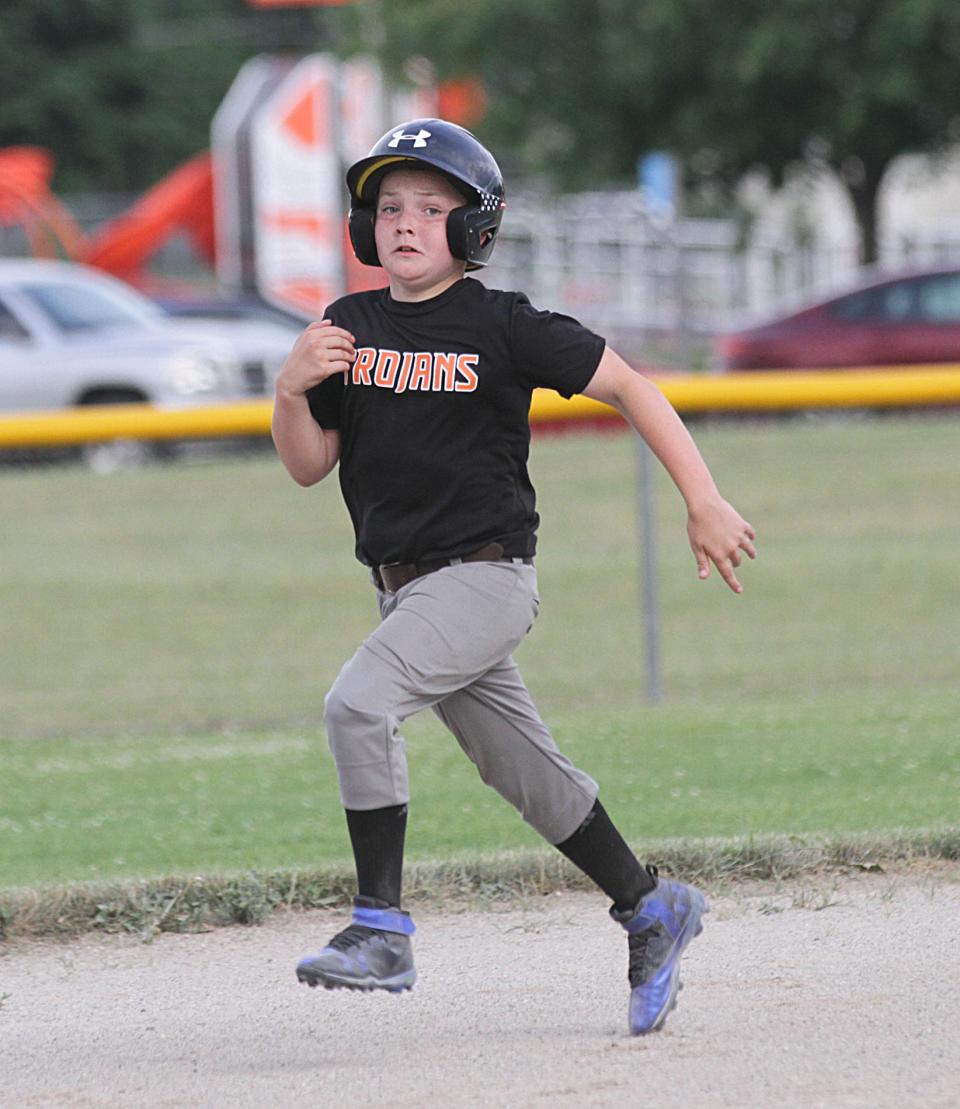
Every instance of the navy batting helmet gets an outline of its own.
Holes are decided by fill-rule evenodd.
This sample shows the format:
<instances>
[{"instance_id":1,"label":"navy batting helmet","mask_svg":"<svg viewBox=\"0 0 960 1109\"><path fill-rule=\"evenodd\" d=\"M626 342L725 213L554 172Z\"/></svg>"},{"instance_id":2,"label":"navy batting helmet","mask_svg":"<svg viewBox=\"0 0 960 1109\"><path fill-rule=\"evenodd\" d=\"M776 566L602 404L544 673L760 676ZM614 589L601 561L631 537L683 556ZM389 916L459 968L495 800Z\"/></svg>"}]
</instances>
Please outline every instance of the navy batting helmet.
<instances>
[{"instance_id":1,"label":"navy batting helmet","mask_svg":"<svg viewBox=\"0 0 960 1109\"><path fill-rule=\"evenodd\" d=\"M452 256L467 262L468 270L486 266L492 253L505 205L502 175L493 156L470 132L455 124L440 119L416 119L393 128L378 140L368 155L349 168L346 179L351 198L349 225L351 241L357 258L366 265L380 266L374 235L377 195L382 177L392 169L417 166L441 172L464 196L468 203L449 212L447 223L447 240Z\"/></svg>"}]
</instances>

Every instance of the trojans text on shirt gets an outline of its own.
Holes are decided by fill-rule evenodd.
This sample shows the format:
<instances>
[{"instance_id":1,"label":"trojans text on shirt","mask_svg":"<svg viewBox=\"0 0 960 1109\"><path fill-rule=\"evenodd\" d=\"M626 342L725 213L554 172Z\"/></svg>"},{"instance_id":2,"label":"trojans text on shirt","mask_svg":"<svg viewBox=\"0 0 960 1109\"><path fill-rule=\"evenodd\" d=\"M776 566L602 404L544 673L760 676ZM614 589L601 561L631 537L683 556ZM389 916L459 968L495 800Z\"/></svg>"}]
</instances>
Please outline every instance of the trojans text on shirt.
<instances>
[{"instance_id":1,"label":"trojans text on shirt","mask_svg":"<svg viewBox=\"0 0 960 1109\"><path fill-rule=\"evenodd\" d=\"M359 347L349 378L350 383L388 389L400 393L408 391L453 392L475 392L479 380L476 370L480 355L450 352L446 353L432 351L406 352L368 347Z\"/></svg>"}]
</instances>

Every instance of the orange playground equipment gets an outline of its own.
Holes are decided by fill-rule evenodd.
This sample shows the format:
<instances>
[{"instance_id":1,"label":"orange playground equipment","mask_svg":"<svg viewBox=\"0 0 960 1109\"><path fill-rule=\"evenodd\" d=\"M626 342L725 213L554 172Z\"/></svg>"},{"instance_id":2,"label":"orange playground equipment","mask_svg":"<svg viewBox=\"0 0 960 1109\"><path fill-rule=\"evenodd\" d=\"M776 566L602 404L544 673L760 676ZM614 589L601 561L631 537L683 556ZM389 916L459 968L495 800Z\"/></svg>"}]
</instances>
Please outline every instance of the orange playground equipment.
<instances>
[{"instance_id":1,"label":"orange playground equipment","mask_svg":"<svg viewBox=\"0 0 960 1109\"><path fill-rule=\"evenodd\" d=\"M214 264L214 218L212 165L207 151L188 160L144 194L128 211L103 225L90 235L84 235L65 206L53 194L50 187L54 166L53 154L39 147L23 146L0 150L0 225L21 226L34 257L61 258L92 265L139 286L147 284L146 265L153 253L175 234L187 234L201 259Z\"/></svg>"}]
</instances>

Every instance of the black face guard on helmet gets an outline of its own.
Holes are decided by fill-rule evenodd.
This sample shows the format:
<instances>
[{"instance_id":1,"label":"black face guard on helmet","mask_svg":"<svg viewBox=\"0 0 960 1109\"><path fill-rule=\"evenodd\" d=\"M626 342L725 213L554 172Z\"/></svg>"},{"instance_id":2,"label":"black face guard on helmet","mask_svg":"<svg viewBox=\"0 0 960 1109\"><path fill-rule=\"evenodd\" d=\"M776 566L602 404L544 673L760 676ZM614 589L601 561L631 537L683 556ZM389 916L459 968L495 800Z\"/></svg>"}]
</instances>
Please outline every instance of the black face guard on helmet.
<instances>
[{"instance_id":1,"label":"black face guard on helmet","mask_svg":"<svg viewBox=\"0 0 960 1109\"><path fill-rule=\"evenodd\" d=\"M418 119L395 127L381 137L367 156L351 166L347 173L347 183L350 193L349 233L356 256L361 263L371 266L381 265L377 252L374 233L379 185L385 173L398 168L419 168L435 170L445 176L466 199L466 204L451 211L447 220L447 240L452 256L466 262L468 271L487 265L494 247L505 204L502 176L494 158L472 134L459 126L440 119Z\"/></svg>"}]
</instances>

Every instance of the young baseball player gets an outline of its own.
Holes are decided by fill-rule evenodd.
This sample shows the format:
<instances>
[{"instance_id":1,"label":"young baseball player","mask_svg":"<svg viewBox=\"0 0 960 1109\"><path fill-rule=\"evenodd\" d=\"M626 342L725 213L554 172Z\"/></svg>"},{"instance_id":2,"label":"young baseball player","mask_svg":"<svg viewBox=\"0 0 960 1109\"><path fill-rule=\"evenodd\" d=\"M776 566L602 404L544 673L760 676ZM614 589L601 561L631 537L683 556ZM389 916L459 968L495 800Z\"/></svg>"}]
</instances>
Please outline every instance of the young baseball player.
<instances>
[{"instance_id":1,"label":"young baseball player","mask_svg":"<svg viewBox=\"0 0 960 1109\"><path fill-rule=\"evenodd\" d=\"M539 604L534 559L538 518L527 466L531 391L537 386L586 395L616 407L656 453L687 502L689 540L703 579L713 563L734 593L742 590L735 574L743 553L755 558L754 530L721 496L684 425L657 387L636 373L596 335L569 317L534 309L523 294L490 290L464 273L488 262L504 209L503 181L495 159L470 133L446 121L422 118L393 129L348 171L351 243L362 263L384 267L389 288L343 296L299 337L278 378L272 431L281 460L296 482L310 487L339 466L340 486L356 532L356 554L376 588L382 622L344 666L325 699L325 724L335 761L358 878L352 922L322 950L298 963L299 980L328 988L405 990L416 980L411 943L415 925L400 904L409 786L401 724L411 714L430 707L449 728L484 780L517 808L526 821L594 881L613 903L609 913L628 933L631 1032L641 1035L659 1028L676 1001L681 954L700 929L706 902L699 891L638 863L598 799L598 785L559 751L510 656L534 623Z\"/></svg>"}]
</instances>

